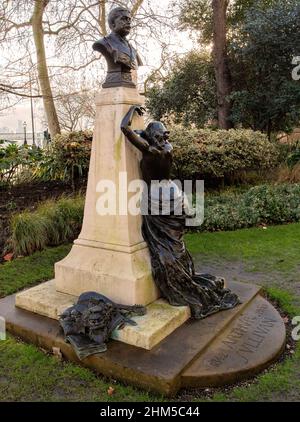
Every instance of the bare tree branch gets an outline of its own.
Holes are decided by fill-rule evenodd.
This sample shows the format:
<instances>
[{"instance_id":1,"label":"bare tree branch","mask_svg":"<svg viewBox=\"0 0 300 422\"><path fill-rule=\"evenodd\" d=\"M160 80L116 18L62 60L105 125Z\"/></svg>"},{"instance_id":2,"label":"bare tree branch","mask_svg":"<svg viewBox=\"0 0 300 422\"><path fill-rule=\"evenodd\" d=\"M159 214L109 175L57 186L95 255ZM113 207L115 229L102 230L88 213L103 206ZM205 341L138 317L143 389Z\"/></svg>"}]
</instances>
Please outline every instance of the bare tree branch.
<instances>
[{"instance_id":1,"label":"bare tree branch","mask_svg":"<svg viewBox=\"0 0 300 422\"><path fill-rule=\"evenodd\" d=\"M25 87L16 87L0 83L0 91L5 92L18 96L28 98L42 98L42 96L40 95L31 95L24 93L23 93L16 91Z\"/></svg>"},{"instance_id":2,"label":"bare tree branch","mask_svg":"<svg viewBox=\"0 0 300 422\"><path fill-rule=\"evenodd\" d=\"M0 52L1 56L0 71L2 84L0 91L5 99L9 97L23 99L30 98L28 80L32 80L33 98L43 97L44 109L47 110L48 121L52 119L57 106L56 102L61 100L62 93L59 78L67 74L74 82L73 86L68 86L68 90L64 90L64 95L71 93L76 96L74 92L84 90L84 80L89 81L91 87L99 87L103 76L104 65L96 55L92 55L92 42L107 34L107 14L111 8L118 5L129 7L135 17L131 39L142 53L146 54L147 49L145 40L150 37L160 41L165 35L165 28L170 29L168 21L160 11L160 7L152 6L151 0L12 0L0 0ZM37 19L36 13L38 6L42 12ZM61 124L61 112L58 120ZM49 107L51 101L53 105Z\"/></svg>"}]
</instances>

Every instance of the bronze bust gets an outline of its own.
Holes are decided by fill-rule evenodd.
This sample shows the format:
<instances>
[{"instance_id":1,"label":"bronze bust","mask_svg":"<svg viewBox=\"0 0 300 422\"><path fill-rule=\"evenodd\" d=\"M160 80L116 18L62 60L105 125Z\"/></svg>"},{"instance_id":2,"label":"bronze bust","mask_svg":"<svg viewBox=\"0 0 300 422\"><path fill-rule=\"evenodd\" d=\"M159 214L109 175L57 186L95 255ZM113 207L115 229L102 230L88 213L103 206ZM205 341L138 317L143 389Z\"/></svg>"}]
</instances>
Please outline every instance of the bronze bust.
<instances>
[{"instance_id":1,"label":"bronze bust","mask_svg":"<svg viewBox=\"0 0 300 422\"><path fill-rule=\"evenodd\" d=\"M102 88L123 86L128 87L134 87L136 86L132 79L132 70L143 64L137 52L126 39L131 30L131 23L132 19L130 11L123 7L116 7L109 13L108 20L109 26L112 32L107 36L97 41L93 45L93 49L100 52L106 59L108 68L106 80Z\"/></svg>"}]
</instances>

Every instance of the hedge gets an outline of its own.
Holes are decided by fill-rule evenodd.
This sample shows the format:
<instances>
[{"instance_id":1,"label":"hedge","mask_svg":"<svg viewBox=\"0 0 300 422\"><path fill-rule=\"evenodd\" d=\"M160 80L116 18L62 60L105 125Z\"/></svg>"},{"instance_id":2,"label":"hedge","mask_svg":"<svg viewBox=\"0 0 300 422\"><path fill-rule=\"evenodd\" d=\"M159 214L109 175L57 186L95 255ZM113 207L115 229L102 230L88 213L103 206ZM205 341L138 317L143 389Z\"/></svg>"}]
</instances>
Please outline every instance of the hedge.
<instances>
[{"instance_id":1,"label":"hedge","mask_svg":"<svg viewBox=\"0 0 300 422\"><path fill-rule=\"evenodd\" d=\"M180 126L173 126L171 130L170 138L174 148L174 176L180 179L192 179L202 177L206 178L208 177L223 178L242 171L249 171L267 169L273 167L278 163L279 155L279 151L276 143L269 141L266 135L250 130L236 129L228 130L194 129L186 129Z\"/></svg>"},{"instance_id":2,"label":"hedge","mask_svg":"<svg viewBox=\"0 0 300 422\"><path fill-rule=\"evenodd\" d=\"M205 214L204 223L196 229L204 231L233 230L261 225L273 225L300 221L300 184L283 184L281 185L264 185L256 186L243 193L226 193L219 195L207 195L205 199Z\"/></svg>"},{"instance_id":3,"label":"hedge","mask_svg":"<svg viewBox=\"0 0 300 422\"><path fill-rule=\"evenodd\" d=\"M191 230L204 231L210 231L233 230L266 224L280 224L300 221L300 184L284 184L282 185L263 185L254 187L243 193L224 193L220 195L213 195L209 194L205 196L205 216L204 223L199 227L195 227ZM57 245L72 241L78 237L82 223L84 203L84 197L78 196L74 198L63 198L57 201L48 201L40 206L35 212L24 212L14 216L11 225L12 235L8 249L13 250L15 256L32 254L35 250L41 250L50 245Z\"/></svg>"}]
</instances>

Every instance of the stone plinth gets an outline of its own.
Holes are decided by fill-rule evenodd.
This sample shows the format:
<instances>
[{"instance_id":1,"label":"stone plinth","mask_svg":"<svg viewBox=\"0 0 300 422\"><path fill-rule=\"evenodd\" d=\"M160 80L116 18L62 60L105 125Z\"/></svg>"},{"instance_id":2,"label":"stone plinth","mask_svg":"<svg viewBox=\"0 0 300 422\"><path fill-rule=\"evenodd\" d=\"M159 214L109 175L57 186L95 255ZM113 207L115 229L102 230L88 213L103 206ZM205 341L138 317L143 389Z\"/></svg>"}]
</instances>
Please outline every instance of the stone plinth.
<instances>
[{"instance_id":1,"label":"stone plinth","mask_svg":"<svg viewBox=\"0 0 300 422\"><path fill-rule=\"evenodd\" d=\"M160 299L147 306L147 314L143 316L135 316L130 319L136 320L137 326L126 325L122 330L115 330L112 334L112 339L128 344L148 350L152 350L154 346L158 345L162 340L187 321L191 316L189 307L182 306L178 307L169 305L165 300Z\"/></svg>"},{"instance_id":2,"label":"stone plinth","mask_svg":"<svg viewBox=\"0 0 300 422\"><path fill-rule=\"evenodd\" d=\"M125 138L120 129L121 122L131 105L142 105L143 101L136 89L120 87L103 89L96 98L97 112L89 173L83 224L82 230L69 255L55 265L55 281L57 291L76 296L87 291L95 291L105 295L115 302L130 305L138 304L146 305L156 300L159 294L152 277L149 253L141 233L141 216L131 215L127 212L126 202L130 201L136 193L127 193L127 188L132 181L141 179L139 166L140 154ZM114 215L105 215L101 210L101 202L106 206L116 207ZM108 187L115 188L115 193L108 204L103 199ZM143 119L135 116L134 127L142 129L144 125Z\"/></svg>"},{"instance_id":3,"label":"stone plinth","mask_svg":"<svg viewBox=\"0 0 300 422\"><path fill-rule=\"evenodd\" d=\"M255 375L276 360L280 355L284 347L286 334L283 320L274 307L259 294L261 288L243 283L229 282L228 287L241 298L242 304L235 308L217 313L199 321L188 321L170 334L150 351L117 341L110 341L106 352L79 361L70 344L65 343L63 334L56 320L49 318L15 307L15 296L0 299L0 315L5 319L7 330L26 341L33 343L51 352L53 347L59 348L64 358L88 367L100 374L130 384L169 396L174 395L182 387L186 388L193 387L207 388L239 382Z\"/></svg>"},{"instance_id":4,"label":"stone plinth","mask_svg":"<svg viewBox=\"0 0 300 422\"><path fill-rule=\"evenodd\" d=\"M16 306L31 312L54 319L58 319L61 314L68 308L74 305L77 301L77 297L69 295L62 293L58 293L55 288L55 281L51 280L29 289L21 292L16 295Z\"/></svg>"},{"instance_id":5,"label":"stone plinth","mask_svg":"<svg viewBox=\"0 0 300 422\"><path fill-rule=\"evenodd\" d=\"M121 342L145 349L150 350L166 337L190 318L190 311L189 307L175 307L170 305L165 301L160 299L147 306L147 314L143 316L133 316L132 319L136 321L137 326L125 325L123 329L113 331L112 338ZM57 320L62 313L69 307L76 303L78 298L64 293L57 292L55 288L55 282L53 280L24 291L16 295L16 306L23 309Z\"/></svg>"}]
</instances>

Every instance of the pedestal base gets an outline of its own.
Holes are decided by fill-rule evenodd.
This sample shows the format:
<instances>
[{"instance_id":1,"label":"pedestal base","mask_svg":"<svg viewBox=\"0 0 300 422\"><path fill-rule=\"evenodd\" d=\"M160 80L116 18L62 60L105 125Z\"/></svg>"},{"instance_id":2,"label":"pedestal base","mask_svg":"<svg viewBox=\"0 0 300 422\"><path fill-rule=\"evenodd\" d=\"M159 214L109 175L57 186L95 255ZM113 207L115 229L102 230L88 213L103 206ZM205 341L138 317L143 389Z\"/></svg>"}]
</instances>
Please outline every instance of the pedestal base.
<instances>
[{"instance_id":1,"label":"pedestal base","mask_svg":"<svg viewBox=\"0 0 300 422\"><path fill-rule=\"evenodd\" d=\"M237 382L254 375L268 366L281 354L285 344L285 326L281 317L272 305L259 295L260 288L243 283L230 282L228 287L238 294L243 303L232 310L220 312L200 321L189 321L169 335L151 350L146 350L113 340L108 342L108 351L79 361L72 347L64 341L64 337L57 321L19 308L15 307L15 295L0 300L0 314L6 321L7 330L24 340L50 351L55 347L59 348L63 356L67 359L90 368L97 373L149 390L169 396L174 395L182 387L206 387L218 386Z\"/></svg>"},{"instance_id":2,"label":"pedestal base","mask_svg":"<svg viewBox=\"0 0 300 422\"><path fill-rule=\"evenodd\" d=\"M151 266L149 253L145 243L141 243L131 248L102 244L101 242L83 241L80 239L75 242L69 255L61 261L55 264L55 283L57 291L71 295L78 296L87 291L92 291L99 292L115 302L126 305L143 305L145 306L154 301L159 297L159 293L153 281L151 270Z\"/></svg>"},{"instance_id":3,"label":"pedestal base","mask_svg":"<svg viewBox=\"0 0 300 422\"><path fill-rule=\"evenodd\" d=\"M132 105L143 105L143 100L136 89L121 87L102 89L96 97L96 116L82 229L69 255L55 265L55 278L57 291L77 296L84 292L95 291L104 295L115 302L126 305L147 305L159 298L159 293L153 280L149 253L141 232L142 222L142 215L129 212L129 202L137 203L136 193L130 189L131 183L135 183L141 180L140 165L141 153L125 139L120 127L123 118ZM142 116L135 116L133 126L137 129L144 129L144 122Z\"/></svg>"},{"instance_id":4,"label":"pedestal base","mask_svg":"<svg viewBox=\"0 0 300 422\"><path fill-rule=\"evenodd\" d=\"M178 307L170 306L165 300L158 300L147 306L147 314L143 316L134 316L131 318L137 322L137 326L126 325L122 330L115 330L112 335L112 338L121 342L145 349L150 350L190 318L190 311L189 307ZM52 280L22 292L16 295L16 306L25 310L57 320L63 311L77 302L77 297L55 291L55 281Z\"/></svg>"}]
</instances>

